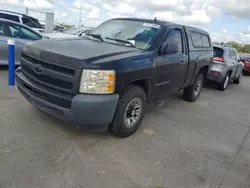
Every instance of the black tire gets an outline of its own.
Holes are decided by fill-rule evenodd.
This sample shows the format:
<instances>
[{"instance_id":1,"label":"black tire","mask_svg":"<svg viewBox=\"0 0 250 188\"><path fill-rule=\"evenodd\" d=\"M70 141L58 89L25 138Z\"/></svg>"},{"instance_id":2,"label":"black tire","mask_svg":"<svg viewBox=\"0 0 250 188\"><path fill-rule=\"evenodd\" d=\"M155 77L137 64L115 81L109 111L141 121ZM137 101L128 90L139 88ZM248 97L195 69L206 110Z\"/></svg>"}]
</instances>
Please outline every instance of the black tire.
<instances>
[{"instance_id":1,"label":"black tire","mask_svg":"<svg viewBox=\"0 0 250 188\"><path fill-rule=\"evenodd\" d=\"M243 69L243 75L249 76L249 72Z\"/></svg>"},{"instance_id":2,"label":"black tire","mask_svg":"<svg viewBox=\"0 0 250 188\"><path fill-rule=\"evenodd\" d=\"M217 89L223 91L225 91L227 89L229 82L230 78L230 74L228 73L221 83L218 84Z\"/></svg>"},{"instance_id":3,"label":"black tire","mask_svg":"<svg viewBox=\"0 0 250 188\"><path fill-rule=\"evenodd\" d=\"M235 84L239 84L241 82L243 73L241 72L238 78L235 80L234 81Z\"/></svg>"},{"instance_id":4,"label":"black tire","mask_svg":"<svg viewBox=\"0 0 250 188\"><path fill-rule=\"evenodd\" d=\"M189 102L193 102L197 100L199 97L201 93L204 82L204 76L201 72L196 78L196 79L192 85L187 88L184 89L183 95L183 99L189 101ZM197 87L199 83L200 84L200 88L199 91L197 91Z\"/></svg>"},{"instance_id":5,"label":"black tire","mask_svg":"<svg viewBox=\"0 0 250 188\"><path fill-rule=\"evenodd\" d=\"M139 127L144 117L145 112L145 108L147 101L146 95L144 90L142 88L135 85L127 85L122 91L120 95L120 99L119 99L116 111L112 122L110 125L109 130L116 136L124 138L130 136L136 132L136 131ZM132 101L136 99L140 99L141 101L141 112L139 117L135 124L131 127L128 128L125 123L125 115L127 107L130 103Z\"/></svg>"}]
</instances>

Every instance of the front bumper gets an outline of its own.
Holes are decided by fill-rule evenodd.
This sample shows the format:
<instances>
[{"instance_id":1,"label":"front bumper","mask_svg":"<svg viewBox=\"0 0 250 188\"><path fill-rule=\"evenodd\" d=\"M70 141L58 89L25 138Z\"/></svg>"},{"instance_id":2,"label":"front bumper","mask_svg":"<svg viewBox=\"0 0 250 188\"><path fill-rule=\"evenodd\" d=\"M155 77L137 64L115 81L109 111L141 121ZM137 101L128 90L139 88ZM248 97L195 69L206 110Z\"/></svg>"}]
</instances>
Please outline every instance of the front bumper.
<instances>
[{"instance_id":1,"label":"front bumper","mask_svg":"<svg viewBox=\"0 0 250 188\"><path fill-rule=\"evenodd\" d=\"M30 82L22 73L21 69L17 69L16 74L16 79L17 87L21 94L34 106L43 112L50 115L58 118L64 121L70 122L76 125L82 129L99 132L103 132L107 131L109 124L112 122L113 118L119 98L119 94L105 95L91 95L79 94L72 97L71 102L71 108L66 108L49 102L44 98L38 97L34 91L37 86Z\"/></svg>"}]
</instances>

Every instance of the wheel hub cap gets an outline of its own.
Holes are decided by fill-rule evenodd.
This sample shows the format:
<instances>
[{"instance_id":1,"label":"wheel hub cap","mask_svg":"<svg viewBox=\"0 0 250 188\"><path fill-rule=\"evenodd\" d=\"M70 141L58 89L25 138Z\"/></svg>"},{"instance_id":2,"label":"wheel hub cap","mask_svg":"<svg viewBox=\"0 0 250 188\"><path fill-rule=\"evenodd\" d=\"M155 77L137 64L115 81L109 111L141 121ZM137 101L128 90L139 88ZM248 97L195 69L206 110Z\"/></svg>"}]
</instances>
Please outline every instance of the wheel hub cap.
<instances>
[{"instance_id":1,"label":"wheel hub cap","mask_svg":"<svg viewBox=\"0 0 250 188\"><path fill-rule=\"evenodd\" d=\"M137 98L135 98L131 100L128 104L125 110L124 117L124 123L127 128L132 128L138 121L141 115L142 109L142 103L141 99Z\"/></svg>"},{"instance_id":2,"label":"wheel hub cap","mask_svg":"<svg viewBox=\"0 0 250 188\"><path fill-rule=\"evenodd\" d=\"M195 88L194 94L197 96L200 92L201 90L201 84L202 86L201 81L200 79L197 83L197 84Z\"/></svg>"},{"instance_id":3,"label":"wheel hub cap","mask_svg":"<svg viewBox=\"0 0 250 188\"><path fill-rule=\"evenodd\" d=\"M226 88L228 84L229 78L227 75L224 85L224 88Z\"/></svg>"}]
</instances>

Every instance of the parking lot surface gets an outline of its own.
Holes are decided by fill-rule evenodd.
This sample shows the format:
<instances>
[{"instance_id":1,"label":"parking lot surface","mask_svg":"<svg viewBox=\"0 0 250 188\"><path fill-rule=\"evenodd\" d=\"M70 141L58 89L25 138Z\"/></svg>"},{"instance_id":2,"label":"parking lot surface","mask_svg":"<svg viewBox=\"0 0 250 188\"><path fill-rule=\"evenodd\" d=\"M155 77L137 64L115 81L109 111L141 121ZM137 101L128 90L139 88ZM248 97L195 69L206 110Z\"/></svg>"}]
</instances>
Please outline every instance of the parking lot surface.
<instances>
[{"instance_id":1,"label":"parking lot surface","mask_svg":"<svg viewBox=\"0 0 250 188\"><path fill-rule=\"evenodd\" d=\"M143 187L156 188L250 188L250 136L249 132L250 126L250 76L245 76L240 85L230 84L227 91L221 92L209 86L204 89L199 99L194 103L183 101L180 93L167 97L163 108L159 108L153 103L149 104L145 118L140 129L131 137L124 139L119 139L107 133L92 133L80 131L63 122L44 115L29 104L19 93L15 87L7 87L7 69L0 69L0 76L0 188L26 188L30 187L53 188L59 187L68 188L100 188L139 188Z\"/></svg>"}]
</instances>

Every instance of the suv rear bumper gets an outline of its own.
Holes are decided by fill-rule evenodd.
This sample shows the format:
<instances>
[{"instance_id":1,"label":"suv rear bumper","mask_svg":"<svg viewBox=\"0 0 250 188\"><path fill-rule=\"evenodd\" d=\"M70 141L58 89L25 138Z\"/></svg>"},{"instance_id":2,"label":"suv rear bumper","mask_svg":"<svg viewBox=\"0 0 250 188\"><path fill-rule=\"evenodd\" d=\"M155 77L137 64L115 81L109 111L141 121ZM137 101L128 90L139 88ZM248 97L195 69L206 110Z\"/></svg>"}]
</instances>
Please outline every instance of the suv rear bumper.
<instances>
[{"instance_id":1,"label":"suv rear bumper","mask_svg":"<svg viewBox=\"0 0 250 188\"><path fill-rule=\"evenodd\" d=\"M47 114L58 118L64 121L70 122L76 125L82 129L99 132L103 132L107 131L109 125L112 121L116 108L118 102L119 96L118 94L106 95L91 95L79 94L74 96L71 101L71 105L70 109L66 108L60 106L47 101L44 99L36 96L36 94L27 89L24 84L29 86L29 88L37 87L26 79L26 78L23 74L20 68L16 72L16 79L17 87L21 94L34 106L43 112Z\"/></svg>"},{"instance_id":2,"label":"suv rear bumper","mask_svg":"<svg viewBox=\"0 0 250 188\"><path fill-rule=\"evenodd\" d=\"M212 74L211 73L210 71L207 75L207 79L217 83L221 83L224 79L225 78L221 75L216 76Z\"/></svg>"}]
</instances>

